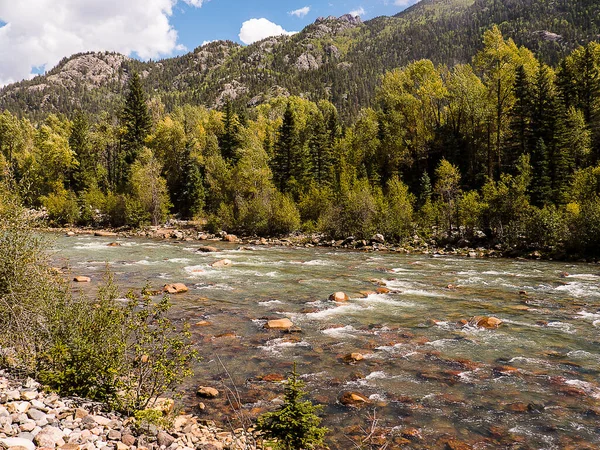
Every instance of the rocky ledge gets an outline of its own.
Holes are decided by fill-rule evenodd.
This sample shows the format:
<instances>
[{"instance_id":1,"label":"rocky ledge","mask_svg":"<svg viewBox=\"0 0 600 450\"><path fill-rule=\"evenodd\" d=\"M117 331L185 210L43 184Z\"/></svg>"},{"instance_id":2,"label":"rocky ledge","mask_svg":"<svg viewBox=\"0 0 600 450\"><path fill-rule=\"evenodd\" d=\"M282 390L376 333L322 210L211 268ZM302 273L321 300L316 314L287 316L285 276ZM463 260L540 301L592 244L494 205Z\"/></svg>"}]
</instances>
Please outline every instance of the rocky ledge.
<instances>
[{"instance_id":1,"label":"rocky ledge","mask_svg":"<svg viewBox=\"0 0 600 450\"><path fill-rule=\"evenodd\" d=\"M36 448L70 450L157 450L161 449L178 450L220 450L255 449L254 438L240 429L229 432L218 429L211 422L203 421L192 415L180 415L175 417L169 430L160 430L155 425L145 424L138 426L134 420L112 412L103 412L100 404L76 398L62 398L56 394L44 392L38 383L31 379L18 380L0 370L0 449L23 450L35 450Z\"/></svg>"}]
</instances>

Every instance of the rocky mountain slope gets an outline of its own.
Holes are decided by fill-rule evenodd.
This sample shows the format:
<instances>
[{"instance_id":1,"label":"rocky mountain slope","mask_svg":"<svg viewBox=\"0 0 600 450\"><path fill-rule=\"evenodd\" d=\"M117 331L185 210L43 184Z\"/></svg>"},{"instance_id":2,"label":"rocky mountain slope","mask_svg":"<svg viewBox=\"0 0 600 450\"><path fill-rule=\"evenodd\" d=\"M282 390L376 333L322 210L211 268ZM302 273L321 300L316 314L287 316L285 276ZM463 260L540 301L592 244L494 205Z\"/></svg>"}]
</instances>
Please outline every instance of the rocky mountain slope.
<instances>
[{"instance_id":1,"label":"rocky mountain slope","mask_svg":"<svg viewBox=\"0 0 600 450\"><path fill-rule=\"evenodd\" d=\"M203 104L218 108L228 97L241 105L254 106L273 96L289 94L303 95L312 99L329 98L336 104L344 117L352 117L362 107L370 103L381 73L416 59L429 58L435 62L452 65L469 61L480 46L482 33L496 23L505 35L530 48L544 61L553 63L581 43L600 39L600 4L593 0L423 0L395 17L381 17L365 22L351 16L321 18L294 36L272 37L245 47L230 41L218 41L202 46L183 56L152 62L141 62L115 53L92 53L78 54L65 59L45 75L10 85L0 90L0 108L38 119L51 112L70 114L79 109L95 114L118 109L129 74L134 70L141 73L147 89L161 99L167 109L183 103Z\"/></svg>"}]
</instances>

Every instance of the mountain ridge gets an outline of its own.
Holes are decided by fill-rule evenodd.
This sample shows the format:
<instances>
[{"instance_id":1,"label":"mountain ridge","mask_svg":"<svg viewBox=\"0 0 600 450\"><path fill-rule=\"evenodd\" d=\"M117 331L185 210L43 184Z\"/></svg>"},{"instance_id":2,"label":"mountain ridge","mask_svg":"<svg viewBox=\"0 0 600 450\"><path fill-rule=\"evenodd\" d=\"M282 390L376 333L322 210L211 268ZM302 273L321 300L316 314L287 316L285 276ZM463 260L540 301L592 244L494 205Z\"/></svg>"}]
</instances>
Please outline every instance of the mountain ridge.
<instances>
[{"instance_id":1,"label":"mountain ridge","mask_svg":"<svg viewBox=\"0 0 600 450\"><path fill-rule=\"evenodd\" d=\"M51 112L70 115L80 108L93 115L118 110L130 72L140 72L146 89L161 100L167 110L186 103L221 107L228 97L241 106L255 106L275 95L295 94L312 99L329 98L340 110L343 117L354 117L362 107L370 105L379 77L387 71L417 59L428 58L438 64L452 65L468 62L481 45L481 34L494 25L498 25L506 36L531 49L545 62L553 64L578 45L600 37L600 6L589 0L431 0L423 0L394 16L382 16L364 22L349 15L338 17L321 17L295 35L270 37L247 46L230 41L215 41L196 48L187 54L162 60L142 62L113 52L84 52L64 59L46 74L0 88L0 108L38 120Z\"/></svg>"}]
</instances>

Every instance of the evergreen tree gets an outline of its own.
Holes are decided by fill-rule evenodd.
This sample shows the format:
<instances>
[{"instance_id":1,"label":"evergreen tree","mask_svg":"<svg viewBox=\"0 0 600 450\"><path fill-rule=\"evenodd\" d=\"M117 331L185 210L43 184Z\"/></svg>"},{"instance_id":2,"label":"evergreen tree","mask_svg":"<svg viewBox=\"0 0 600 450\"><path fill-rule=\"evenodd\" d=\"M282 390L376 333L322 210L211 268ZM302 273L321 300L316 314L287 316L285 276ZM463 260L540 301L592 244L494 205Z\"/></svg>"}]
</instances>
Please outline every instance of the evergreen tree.
<instances>
[{"instance_id":1,"label":"evergreen tree","mask_svg":"<svg viewBox=\"0 0 600 450\"><path fill-rule=\"evenodd\" d=\"M91 153L91 145L89 133L89 123L87 117L83 112L79 111L75 116L73 120L69 142L69 146L74 153L79 165L72 173L71 186L75 192L80 192L93 185L95 181L95 172L96 162Z\"/></svg>"},{"instance_id":2,"label":"evergreen tree","mask_svg":"<svg viewBox=\"0 0 600 450\"><path fill-rule=\"evenodd\" d=\"M332 167L332 141L330 137L330 132L327 128L323 114L314 114L311 118L311 128L308 146L312 163L312 178L320 185L331 183Z\"/></svg>"},{"instance_id":3,"label":"evergreen tree","mask_svg":"<svg viewBox=\"0 0 600 450\"><path fill-rule=\"evenodd\" d=\"M144 145L145 140L152 126L152 120L146 102L146 95L142 86L140 77L138 73L134 72L129 81L129 90L125 101L125 105L121 115L122 134L121 141L124 152L124 156L125 170L124 177L128 178L129 167L137 158L140 151ZM123 182L127 180L120 180Z\"/></svg>"},{"instance_id":4,"label":"evergreen tree","mask_svg":"<svg viewBox=\"0 0 600 450\"><path fill-rule=\"evenodd\" d=\"M531 161L533 172L533 180L531 191L532 203L537 206L541 206L549 204L551 202L552 194L552 181L550 175L549 161L548 154L548 150L543 138L539 138L533 150L531 157Z\"/></svg>"},{"instance_id":5,"label":"evergreen tree","mask_svg":"<svg viewBox=\"0 0 600 450\"><path fill-rule=\"evenodd\" d=\"M511 114L511 142L505 158L505 166L507 172L511 172L516 162L520 156L529 152L532 130L531 118L532 112L532 90L529 79L526 73L524 66L520 64L516 71L514 88L515 104Z\"/></svg>"},{"instance_id":6,"label":"evergreen tree","mask_svg":"<svg viewBox=\"0 0 600 450\"><path fill-rule=\"evenodd\" d=\"M301 400L307 394L304 390L304 383L300 380L294 362L294 367L286 383L284 398L284 403L279 410L264 414L257 420L257 430L263 433L267 439L276 439L276 448L283 450L295 450L312 449L323 444L324 435L328 430L323 427L319 427L321 420L316 414L322 410L322 406L315 406L309 401Z\"/></svg>"},{"instance_id":7,"label":"evergreen tree","mask_svg":"<svg viewBox=\"0 0 600 450\"><path fill-rule=\"evenodd\" d=\"M239 133L240 123L233 109L230 99L225 102L223 121L223 126L224 130L219 139L219 149L220 147L222 157L229 162L235 163L238 159L237 151L240 145Z\"/></svg>"},{"instance_id":8,"label":"evergreen tree","mask_svg":"<svg viewBox=\"0 0 600 450\"><path fill-rule=\"evenodd\" d=\"M204 206L205 194L203 183L203 178L199 167L197 163L191 155L191 151L188 144L185 150L181 167L180 178L177 185L173 191L171 197L175 208L181 214L182 218L189 219L201 212Z\"/></svg>"}]
</instances>

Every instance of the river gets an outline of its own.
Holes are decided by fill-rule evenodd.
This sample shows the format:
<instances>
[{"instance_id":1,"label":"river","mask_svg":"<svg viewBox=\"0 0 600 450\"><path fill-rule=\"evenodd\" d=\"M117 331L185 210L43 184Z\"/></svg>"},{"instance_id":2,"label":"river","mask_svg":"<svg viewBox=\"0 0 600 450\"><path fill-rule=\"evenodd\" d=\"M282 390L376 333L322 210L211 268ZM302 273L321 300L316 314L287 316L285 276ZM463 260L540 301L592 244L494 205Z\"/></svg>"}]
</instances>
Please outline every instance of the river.
<instances>
[{"instance_id":1,"label":"river","mask_svg":"<svg viewBox=\"0 0 600 450\"><path fill-rule=\"evenodd\" d=\"M53 239L55 265L69 265L75 275L91 276L93 282L76 288L91 292L97 287L108 264L122 290L140 290L146 283L156 289L169 282L184 282L190 289L188 293L172 296L174 318L190 320L194 341L203 359L195 366L195 377L185 388L183 400L190 408L198 402L193 393L196 385L211 385L223 391L223 383L240 391L244 416L251 418L271 407L282 397L282 384L261 380L265 375L285 375L294 360L307 385L310 399L324 405L325 425L332 430L328 438L332 448L352 448L370 425L374 410L380 426L388 432L389 448L399 448L408 437L408 448L444 448L443 443L452 438L478 448L576 449L600 447L600 269L597 265L499 259L479 259L284 247L244 246L213 241L208 243L118 239L120 247L107 246L117 238L59 236ZM230 403L223 398L205 401L205 416L225 425L232 414ZM288 334L262 328L268 318L288 317L302 332ZM336 401L345 391L356 391L368 397L371 403L361 408L349 408ZM504 322L498 329L483 329L458 322L475 316L495 316ZM334 291L345 291L351 299L337 304L327 299ZM209 264L225 257L233 262L231 267L213 268ZM354 363L344 362L344 355L355 352L365 357ZM199 253L199 245L218 246L219 253ZM366 295L360 291L373 291L382 286L391 292Z\"/></svg>"}]
</instances>

